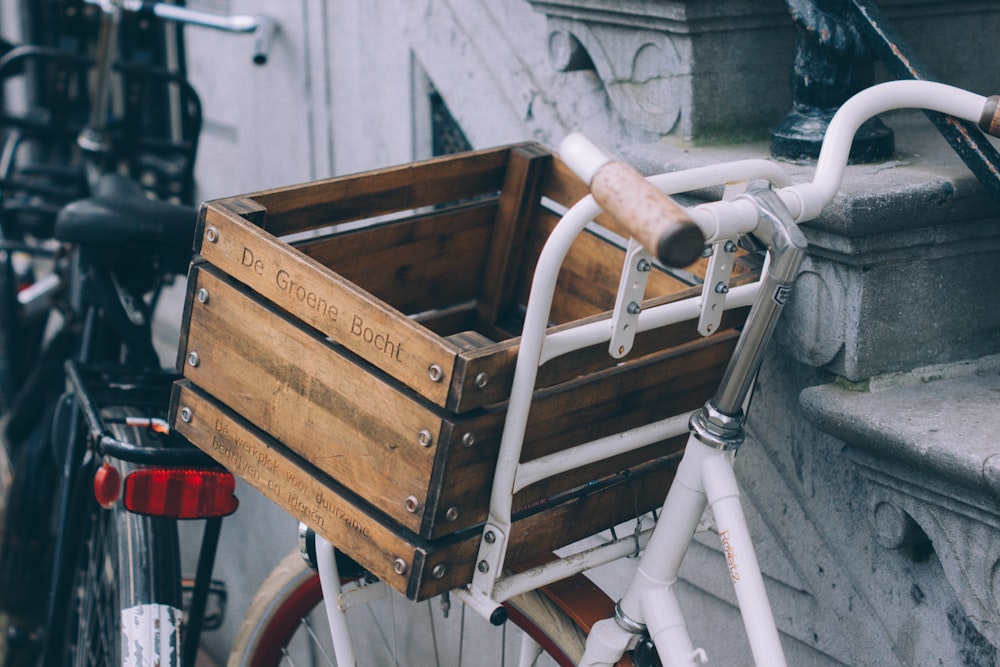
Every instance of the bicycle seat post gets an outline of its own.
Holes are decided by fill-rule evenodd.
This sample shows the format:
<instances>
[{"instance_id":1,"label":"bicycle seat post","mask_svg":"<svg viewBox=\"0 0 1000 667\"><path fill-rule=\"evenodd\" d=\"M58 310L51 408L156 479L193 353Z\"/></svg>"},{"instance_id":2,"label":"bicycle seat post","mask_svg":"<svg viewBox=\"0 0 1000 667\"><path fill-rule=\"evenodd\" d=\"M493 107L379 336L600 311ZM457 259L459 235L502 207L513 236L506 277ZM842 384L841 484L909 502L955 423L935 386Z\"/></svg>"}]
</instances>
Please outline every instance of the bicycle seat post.
<instances>
[{"instance_id":1,"label":"bicycle seat post","mask_svg":"<svg viewBox=\"0 0 1000 667\"><path fill-rule=\"evenodd\" d=\"M118 31L120 23L122 8L120 0L111 0L101 4L102 13L99 36L96 51L96 78L88 123L79 135L77 141L80 148L89 153L96 154L106 153L110 148L110 139L107 134L107 122L110 100L111 75L117 52Z\"/></svg>"}]
</instances>

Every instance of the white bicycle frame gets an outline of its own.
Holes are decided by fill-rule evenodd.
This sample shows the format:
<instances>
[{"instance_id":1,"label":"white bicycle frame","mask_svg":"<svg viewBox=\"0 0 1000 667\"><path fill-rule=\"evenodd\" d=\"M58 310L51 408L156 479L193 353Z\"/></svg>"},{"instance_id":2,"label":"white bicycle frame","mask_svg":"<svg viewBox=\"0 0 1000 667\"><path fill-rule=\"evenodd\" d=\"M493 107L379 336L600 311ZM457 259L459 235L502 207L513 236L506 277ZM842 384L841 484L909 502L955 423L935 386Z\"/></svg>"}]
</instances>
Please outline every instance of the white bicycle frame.
<instances>
[{"instance_id":1,"label":"white bicycle frame","mask_svg":"<svg viewBox=\"0 0 1000 667\"><path fill-rule=\"evenodd\" d=\"M538 367L565 353L619 338L613 319L548 333L546 327L559 269L574 239L602 210L589 195L566 212L542 249L531 288L489 508L472 585L452 592L488 620L504 600L634 553L637 538L644 551L629 586L617 606L616 617L597 623L589 635L582 666L612 666L643 632L649 632L665 667L692 665L706 661L705 651L692 645L682 610L673 592L681 562L708 503L712 508L754 658L757 665L785 665L783 652L739 498L730 452L742 438L742 409L771 329L799 265L782 257L800 256L805 246L795 224L815 218L834 197L842 181L853 136L863 122L880 113L903 108L931 109L982 125L996 101L951 86L925 81L894 81L868 88L847 101L831 121L812 182L792 185L782 168L768 160L746 160L654 176L647 180L667 195L729 184L724 199L686 209L718 256L725 258L726 242L755 232L771 243L771 252L760 282L734 287L720 296L708 279L700 297L649 308L636 314L631 329L640 333L702 316L703 310L753 306L744 333L759 310L775 309L759 339L745 343L742 335L718 395L700 412L677 415L521 464L520 458ZM693 431L655 527L518 574L502 574L510 530L513 494L540 480L688 432ZM339 664L354 665L349 636L338 608L339 582L331 551L321 557L320 568ZM605 157L575 137L561 147L562 158L579 174L590 171L594 160ZM765 180L777 188L750 196L740 194L750 180ZM630 245L624 274L634 274L633 262L646 257ZM627 312L628 296L620 293L615 313ZM774 249L780 246L795 246L785 256Z\"/></svg>"}]
</instances>

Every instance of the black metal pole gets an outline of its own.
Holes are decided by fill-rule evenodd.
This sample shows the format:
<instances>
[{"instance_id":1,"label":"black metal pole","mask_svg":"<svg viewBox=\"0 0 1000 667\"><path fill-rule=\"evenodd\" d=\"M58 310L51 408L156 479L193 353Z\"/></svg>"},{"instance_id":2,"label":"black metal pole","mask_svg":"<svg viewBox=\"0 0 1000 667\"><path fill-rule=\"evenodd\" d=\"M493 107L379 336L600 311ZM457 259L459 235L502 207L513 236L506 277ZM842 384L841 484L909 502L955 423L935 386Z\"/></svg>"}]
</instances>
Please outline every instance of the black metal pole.
<instances>
[{"instance_id":1,"label":"black metal pole","mask_svg":"<svg viewBox=\"0 0 1000 667\"><path fill-rule=\"evenodd\" d=\"M849 0L861 19L859 23L871 48L894 76L900 79L936 80L934 76L903 39L875 3L870 0ZM940 113L927 111L927 115L958 155L995 199L1000 200L1000 154L974 124Z\"/></svg>"},{"instance_id":2,"label":"black metal pole","mask_svg":"<svg viewBox=\"0 0 1000 667\"><path fill-rule=\"evenodd\" d=\"M206 520L199 557L191 602L188 612L188 619L184 642L182 663L184 667L193 667L196 659L200 641L200 637L217 549L221 532L222 517L214 517Z\"/></svg>"}]
</instances>

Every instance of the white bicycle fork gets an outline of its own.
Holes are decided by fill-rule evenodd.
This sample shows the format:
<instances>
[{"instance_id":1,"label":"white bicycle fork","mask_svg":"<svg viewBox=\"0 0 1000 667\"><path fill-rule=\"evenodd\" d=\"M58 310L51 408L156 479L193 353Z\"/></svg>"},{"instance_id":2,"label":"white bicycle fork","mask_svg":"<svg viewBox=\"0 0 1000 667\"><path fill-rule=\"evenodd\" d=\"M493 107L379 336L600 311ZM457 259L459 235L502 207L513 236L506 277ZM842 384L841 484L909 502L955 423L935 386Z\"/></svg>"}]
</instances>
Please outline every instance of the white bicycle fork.
<instances>
[{"instance_id":1,"label":"white bicycle fork","mask_svg":"<svg viewBox=\"0 0 1000 667\"><path fill-rule=\"evenodd\" d=\"M674 590L681 562L707 505L712 506L725 558L756 664L781 666L785 663L777 631L743 512L729 452L706 445L692 435L664 506L660 521L644 552L630 586L616 608L616 618L600 621L591 632L582 666L613 665L644 627L655 644L662 663L668 667L699 664L707 661L705 650L694 646Z\"/></svg>"},{"instance_id":2,"label":"white bicycle fork","mask_svg":"<svg viewBox=\"0 0 1000 667\"><path fill-rule=\"evenodd\" d=\"M330 629L335 657L338 665L345 667L355 667L357 663L354 654L353 645L347 623L346 610L340 605L341 591L340 578L335 557L334 548L324 539L316 535L316 550L317 568L320 575L321 586Z\"/></svg>"}]
</instances>

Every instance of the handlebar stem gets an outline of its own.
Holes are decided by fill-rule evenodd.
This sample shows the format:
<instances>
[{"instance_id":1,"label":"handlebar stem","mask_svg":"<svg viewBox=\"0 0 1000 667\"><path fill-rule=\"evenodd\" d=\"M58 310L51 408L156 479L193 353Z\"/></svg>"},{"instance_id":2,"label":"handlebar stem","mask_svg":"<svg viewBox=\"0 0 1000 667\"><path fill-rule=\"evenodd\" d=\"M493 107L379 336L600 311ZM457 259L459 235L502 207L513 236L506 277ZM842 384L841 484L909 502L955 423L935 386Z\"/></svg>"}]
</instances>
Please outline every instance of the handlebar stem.
<instances>
[{"instance_id":1,"label":"handlebar stem","mask_svg":"<svg viewBox=\"0 0 1000 667\"><path fill-rule=\"evenodd\" d=\"M755 235L770 248L771 261L741 335L712 403L715 409L724 415L733 416L740 415L759 368L766 345L788 298L807 247L806 239L779 196L771 190L763 190L739 197L754 206L758 213L758 223Z\"/></svg>"}]
</instances>

